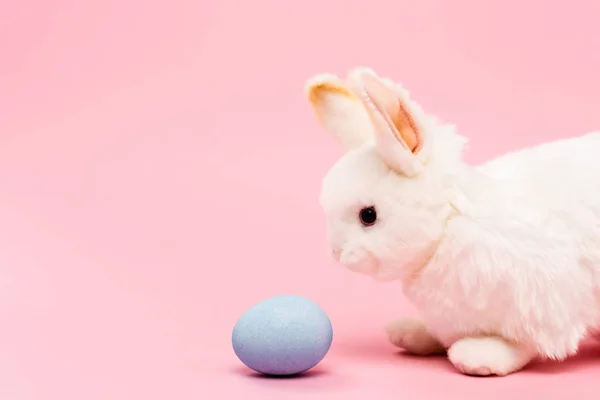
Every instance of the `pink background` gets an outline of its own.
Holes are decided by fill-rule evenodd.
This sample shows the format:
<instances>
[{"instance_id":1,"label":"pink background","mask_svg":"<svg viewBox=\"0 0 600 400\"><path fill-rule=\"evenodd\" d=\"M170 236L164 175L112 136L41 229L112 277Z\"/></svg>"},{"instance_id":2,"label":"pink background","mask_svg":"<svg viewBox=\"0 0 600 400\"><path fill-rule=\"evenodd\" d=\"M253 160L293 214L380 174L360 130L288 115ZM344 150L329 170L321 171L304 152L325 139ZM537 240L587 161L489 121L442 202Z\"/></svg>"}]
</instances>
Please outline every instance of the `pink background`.
<instances>
[{"instance_id":1,"label":"pink background","mask_svg":"<svg viewBox=\"0 0 600 400\"><path fill-rule=\"evenodd\" d=\"M321 177L338 156L338 148L315 124L302 92L304 80L315 72L343 72L352 65L367 65L404 83L426 108L459 125L472 142L468 160L475 162L514 148L600 128L600 33L598 0L540 1L419 0L415 1L147 0L4 0L0 5L0 380L0 398L8 400L261 399L451 399L519 397L555 399L594 397L600 372L600 350L591 349L563 365L542 365L503 379L468 378L456 373L444 359L416 359L399 356L386 342L381 326L396 315L412 311L395 284L378 284L345 271L330 260L325 247L323 219L317 201ZM239 315L258 300L285 292L307 296L319 302L330 315L336 332L333 347L324 362L306 377L292 380L263 379L250 374L233 355L230 343L231 328Z\"/></svg>"}]
</instances>

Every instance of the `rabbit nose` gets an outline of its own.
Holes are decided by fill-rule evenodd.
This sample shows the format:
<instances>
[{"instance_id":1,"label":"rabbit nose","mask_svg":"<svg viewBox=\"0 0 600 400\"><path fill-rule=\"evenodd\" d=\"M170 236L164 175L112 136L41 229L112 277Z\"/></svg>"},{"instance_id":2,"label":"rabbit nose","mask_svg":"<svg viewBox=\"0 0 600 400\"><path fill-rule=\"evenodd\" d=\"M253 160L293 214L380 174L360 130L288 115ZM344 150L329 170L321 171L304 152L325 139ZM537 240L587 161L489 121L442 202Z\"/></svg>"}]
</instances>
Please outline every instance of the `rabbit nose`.
<instances>
[{"instance_id":1,"label":"rabbit nose","mask_svg":"<svg viewBox=\"0 0 600 400\"><path fill-rule=\"evenodd\" d=\"M333 257L336 261L339 261L342 251L342 248L338 246L333 246L331 249L331 253Z\"/></svg>"}]
</instances>

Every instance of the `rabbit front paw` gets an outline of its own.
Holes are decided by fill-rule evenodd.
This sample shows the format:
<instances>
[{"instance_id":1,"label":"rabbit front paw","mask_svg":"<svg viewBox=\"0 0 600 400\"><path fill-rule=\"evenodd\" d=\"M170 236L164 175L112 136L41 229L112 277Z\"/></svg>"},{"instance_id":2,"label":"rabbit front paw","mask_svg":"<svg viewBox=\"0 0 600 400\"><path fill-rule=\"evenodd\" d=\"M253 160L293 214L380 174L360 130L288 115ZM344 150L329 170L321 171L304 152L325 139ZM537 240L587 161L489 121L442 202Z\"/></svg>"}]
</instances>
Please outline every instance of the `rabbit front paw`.
<instances>
[{"instance_id":1,"label":"rabbit front paw","mask_svg":"<svg viewBox=\"0 0 600 400\"><path fill-rule=\"evenodd\" d=\"M397 318L387 325L386 330L390 342L395 346L403 349L407 352L412 354L425 356L435 354L441 354L445 352L445 349L439 341L429 333L423 322L410 318Z\"/></svg>"},{"instance_id":2,"label":"rabbit front paw","mask_svg":"<svg viewBox=\"0 0 600 400\"><path fill-rule=\"evenodd\" d=\"M522 346L510 343L498 337L472 337L459 340L452 345L448 351L448 357L454 366L465 375L484 376L495 375L500 376L504 376L519 370L529 363L533 357L533 353Z\"/></svg>"}]
</instances>

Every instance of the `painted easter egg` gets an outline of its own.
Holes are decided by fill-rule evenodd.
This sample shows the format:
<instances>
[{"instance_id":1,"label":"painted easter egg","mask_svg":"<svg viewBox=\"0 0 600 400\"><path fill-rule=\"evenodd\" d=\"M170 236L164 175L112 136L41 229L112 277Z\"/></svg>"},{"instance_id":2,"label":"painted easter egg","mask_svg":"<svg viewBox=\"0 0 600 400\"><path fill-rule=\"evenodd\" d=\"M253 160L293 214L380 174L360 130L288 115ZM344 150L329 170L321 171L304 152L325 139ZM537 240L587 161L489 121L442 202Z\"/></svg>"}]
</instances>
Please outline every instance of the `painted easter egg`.
<instances>
[{"instance_id":1,"label":"painted easter egg","mask_svg":"<svg viewBox=\"0 0 600 400\"><path fill-rule=\"evenodd\" d=\"M309 370L319 364L329 351L333 338L333 332L332 325L328 316L322 308L312 300L300 296L284 295L269 298L253 306L242 315L233 328L232 341L234 352L243 364L255 371L269 375L295 375Z\"/></svg>"}]
</instances>

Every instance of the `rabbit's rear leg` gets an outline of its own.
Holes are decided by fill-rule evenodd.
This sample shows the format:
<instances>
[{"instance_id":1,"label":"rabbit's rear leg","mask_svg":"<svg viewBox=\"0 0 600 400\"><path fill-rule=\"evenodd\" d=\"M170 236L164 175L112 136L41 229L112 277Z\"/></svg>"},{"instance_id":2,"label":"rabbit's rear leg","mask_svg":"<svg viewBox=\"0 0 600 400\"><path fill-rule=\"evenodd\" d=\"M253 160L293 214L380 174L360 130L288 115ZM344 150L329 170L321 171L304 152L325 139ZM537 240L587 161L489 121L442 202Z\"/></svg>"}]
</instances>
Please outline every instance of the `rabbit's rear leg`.
<instances>
[{"instance_id":1,"label":"rabbit's rear leg","mask_svg":"<svg viewBox=\"0 0 600 400\"><path fill-rule=\"evenodd\" d=\"M499 337L468 337L457 341L452 345L448 351L448 357L454 366L461 372L468 375L483 376L494 375L503 376L517 371L521 369L531 361L535 354L530 350L527 347L508 342Z\"/></svg>"},{"instance_id":2,"label":"rabbit's rear leg","mask_svg":"<svg viewBox=\"0 0 600 400\"><path fill-rule=\"evenodd\" d=\"M423 322L416 319L408 318L397 318L387 325L386 330L390 342L397 347L404 349L406 352L423 356L437 354L443 354L445 350L444 346L434 337L428 331Z\"/></svg>"}]
</instances>

